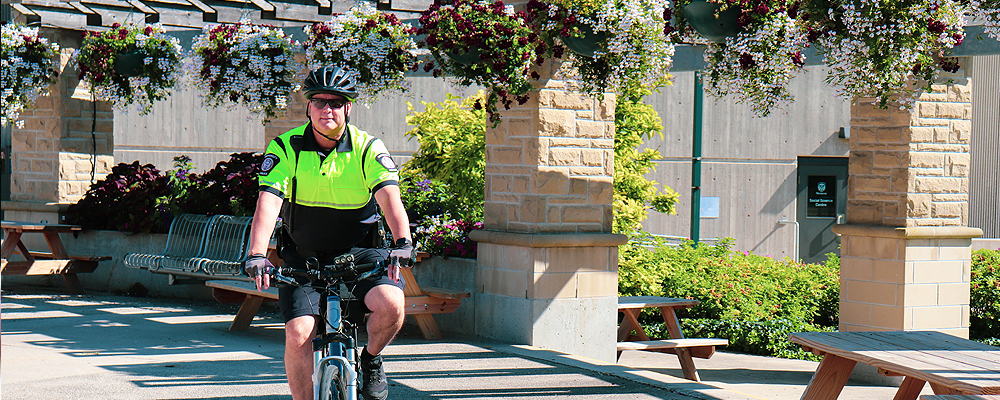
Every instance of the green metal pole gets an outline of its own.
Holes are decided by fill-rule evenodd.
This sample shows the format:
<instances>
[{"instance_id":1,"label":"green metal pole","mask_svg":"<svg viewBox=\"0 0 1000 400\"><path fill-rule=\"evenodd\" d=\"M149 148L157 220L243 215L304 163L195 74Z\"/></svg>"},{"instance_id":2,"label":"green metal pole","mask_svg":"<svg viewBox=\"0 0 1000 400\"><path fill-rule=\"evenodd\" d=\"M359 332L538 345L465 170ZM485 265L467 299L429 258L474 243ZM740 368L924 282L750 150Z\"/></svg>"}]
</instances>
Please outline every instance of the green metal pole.
<instances>
[{"instance_id":1,"label":"green metal pole","mask_svg":"<svg viewBox=\"0 0 1000 400\"><path fill-rule=\"evenodd\" d=\"M690 237L697 245L700 237L700 199L702 146L703 102L703 90L702 77L700 71L694 71L694 104L693 127L692 153L691 202L690 233Z\"/></svg>"}]
</instances>

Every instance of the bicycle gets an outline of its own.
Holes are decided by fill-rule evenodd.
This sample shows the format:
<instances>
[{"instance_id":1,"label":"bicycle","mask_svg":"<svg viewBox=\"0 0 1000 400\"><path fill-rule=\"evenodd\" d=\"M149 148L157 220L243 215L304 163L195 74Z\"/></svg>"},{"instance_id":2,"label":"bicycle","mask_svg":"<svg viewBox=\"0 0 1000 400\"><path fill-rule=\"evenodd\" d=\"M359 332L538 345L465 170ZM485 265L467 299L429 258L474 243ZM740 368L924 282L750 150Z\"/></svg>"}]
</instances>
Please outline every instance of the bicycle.
<instances>
[{"instance_id":1,"label":"bicycle","mask_svg":"<svg viewBox=\"0 0 1000 400\"><path fill-rule=\"evenodd\" d=\"M297 270L287 267L273 268L272 277L276 282L302 287L311 287L320 293L320 302L319 306L321 323L317 326L317 338L312 340L314 355L314 366L312 378L315 400L359 400L362 376L357 347L357 324L350 320L352 310L360 311L360 307L353 307L353 302L360 301L350 293L348 285L381 274L385 269L384 262L369 263L356 265L352 254L345 254L334 258L333 264L321 265L315 257L306 260L306 270ZM295 276L308 278L310 283L297 283Z\"/></svg>"}]
</instances>

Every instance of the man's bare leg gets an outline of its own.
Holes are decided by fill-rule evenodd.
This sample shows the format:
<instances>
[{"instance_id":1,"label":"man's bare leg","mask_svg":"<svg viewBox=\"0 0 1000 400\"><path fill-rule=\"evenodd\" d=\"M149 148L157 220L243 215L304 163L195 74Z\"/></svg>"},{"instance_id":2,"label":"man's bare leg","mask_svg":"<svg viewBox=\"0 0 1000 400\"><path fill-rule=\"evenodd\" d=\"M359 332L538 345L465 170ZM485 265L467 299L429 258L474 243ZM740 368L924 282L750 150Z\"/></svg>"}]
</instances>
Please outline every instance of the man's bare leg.
<instances>
[{"instance_id":1,"label":"man's bare leg","mask_svg":"<svg viewBox=\"0 0 1000 400\"><path fill-rule=\"evenodd\" d=\"M285 324L285 369L292 395L294 400L313 400L313 386L312 382L313 364L313 352L311 340L315 337L316 318L310 315L293 318Z\"/></svg>"},{"instance_id":2,"label":"man's bare leg","mask_svg":"<svg viewBox=\"0 0 1000 400\"><path fill-rule=\"evenodd\" d=\"M371 312L368 319L367 326L368 341L366 346L371 355L379 355L384 348L390 343L402 327L405 315L404 311L405 297L403 291L397 287L390 285L378 285L369 291L364 300L366 305Z\"/></svg>"}]
</instances>

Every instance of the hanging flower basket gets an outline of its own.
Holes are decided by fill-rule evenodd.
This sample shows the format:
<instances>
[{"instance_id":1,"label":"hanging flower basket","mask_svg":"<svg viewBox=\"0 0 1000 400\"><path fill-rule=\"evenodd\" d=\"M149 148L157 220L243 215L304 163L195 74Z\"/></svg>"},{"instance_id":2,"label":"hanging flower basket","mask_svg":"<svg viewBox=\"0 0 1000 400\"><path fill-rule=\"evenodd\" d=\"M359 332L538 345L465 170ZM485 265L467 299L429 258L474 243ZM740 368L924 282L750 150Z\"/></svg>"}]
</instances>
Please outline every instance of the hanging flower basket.
<instances>
[{"instance_id":1,"label":"hanging flower basket","mask_svg":"<svg viewBox=\"0 0 1000 400\"><path fill-rule=\"evenodd\" d=\"M730 7L724 10L720 10L721 5L717 3L712 3L702 0L693 0L682 8L688 24L701 35L713 42L725 42L726 38L734 36L740 32L741 28L738 23L738 19L741 13L740 9L736 7Z\"/></svg>"},{"instance_id":2,"label":"hanging flower basket","mask_svg":"<svg viewBox=\"0 0 1000 400\"><path fill-rule=\"evenodd\" d=\"M398 19L395 14L380 12L367 3L359 3L347 13L335 16L330 21L305 27L309 39L306 44L307 55L311 69L326 65L344 66L357 74L361 102L371 104L384 94L405 92L410 89L403 73L417 67L415 55L416 44L412 37L416 29Z\"/></svg>"},{"instance_id":3,"label":"hanging flower basket","mask_svg":"<svg viewBox=\"0 0 1000 400\"><path fill-rule=\"evenodd\" d=\"M20 113L24 108L32 106L40 95L47 95L49 85L55 82L58 74L54 68L53 59L58 52L58 45L49 43L47 39L38 36L38 28L29 28L19 24L10 23L2 25L2 48L0 48L0 75L3 89L1 125L5 126L13 121L19 128L24 126L24 121L18 120Z\"/></svg>"},{"instance_id":4,"label":"hanging flower basket","mask_svg":"<svg viewBox=\"0 0 1000 400\"><path fill-rule=\"evenodd\" d=\"M435 61L424 66L425 71L434 70L434 76L445 74L456 84L466 86L474 84L489 88L489 95L484 105L491 121L495 124L499 123L497 103L502 103L508 110L515 101L522 104L528 100L528 92L534 88L529 81L529 63L536 58L537 37L526 24L524 12L515 13L512 7L498 0L492 3L474 0L454 0L447 4L437 0L420 16L422 26L416 33L427 35L423 45L430 50ZM453 59L448 52L458 57L461 61ZM478 57L473 56L480 51Z\"/></svg>"},{"instance_id":5,"label":"hanging flower basket","mask_svg":"<svg viewBox=\"0 0 1000 400\"><path fill-rule=\"evenodd\" d=\"M450 51L445 52L448 58L460 64L467 65L471 65L481 63L482 61L481 57L483 53L480 49L470 49L467 51L462 53L458 53Z\"/></svg>"},{"instance_id":6,"label":"hanging flower basket","mask_svg":"<svg viewBox=\"0 0 1000 400\"><path fill-rule=\"evenodd\" d=\"M302 65L294 59L294 49L296 45L281 29L266 25L257 25L245 20L235 24L215 24L204 27L202 34L195 37L188 69L194 73L194 83L201 93L203 102L208 106L217 107L224 104L229 109L239 106L246 107L253 115L261 117L264 124L284 114L293 92L300 88Z\"/></svg>"},{"instance_id":7,"label":"hanging flower basket","mask_svg":"<svg viewBox=\"0 0 1000 400\"><path fill-rule=\"evenodd\" d=\"M116 23L104 32L85 32L82 46L74 54L70 64L76 64L80 78L88 83L96 99L111 102L116 109L126 112L133 104L142 116L151 112L153 102L165 99L177 82L180 75L181 48L178 39L167 35L160 23L143 26L132 24L121 25Z\"/></svg>"},{"instance_id":8,"label":"hanging flower basket","mask_svg":"<svg viewBox=\"0 0 1000 400\"><path fill-rule=\"evenodd\" d=\"M809 41L819 45L828 67L828 81L836 87L841 95L853 101L862 98L873 98L879 107L888 107L890 101L901 107L908 108L923 91L929 91L932 84L936 82L941 70L956 72L960 68L955 59L940 56L965 40L963 11L965 7L962 0L920 0L898 3L886 3L873 0L836 0L824 5L805 3L801 18Z\"/></svg>"},{"instance_id":9,"label":"hanging flower basket","mask_svg":"<svg viewBox=\"0 0 1000 400\"><path fill-rule=\"evenodd\" d=\"M596 52L603 51L603 47L607 37L606 32L595 32L592 26L585 24L581 24L580 29L580 36L568 35L560 36L560 39L567 49L585 57L594 57Z\"/></svg>"},{"instance_id":10,"label":"hanging flower basket","mask_svg":"<svg viewBox=\"0 0 1000 400\"><path fill-rule=\"evenodd\" d=\"M528 14L534 28L539 32L543 44L539 46L538 58L562 58L560 73L574 89L602 99L605 92L613 91L621 95L637 93L644 89L655 89L667 83L674 48L664 35L664 3L656 0L530 0L527 6ZM573 51L566 54L566 47Z\"/></svg>"},{"instance_id":11,"label":"hanging flower basket","mask_svg":"<svg viewBox=\"0 0 1000 400\"><path fill-rule=\"evenodd\" d=\"M800 23L796 20L799 4L796 0L765 0L748 5L740 0L721 0L710 2L699 0L681 0L676 3L672 12L674 27L667 35L676 42L692 40L697 43L709 41L705 53L706 67L704 72L706 93L717 98L733 96L737 102L749 105L753 114L758 117L768 116L774 109L783 107L794 99L786 86L795 74L803 70L805 59L803 51L807 43Z\"/></svg>"},{"instance_id":12,"label":"hanging flower basket","mask_svg":"<svg viewBox=\"0 0 1000 400\"><path fill-rule=\"evenodd\" d=\"M146 56L142 51L135 51L121 54L116 57L114 64L114 68L115 72L124 77L131 77L140 76L144 67L144 63L143 61Z\"/></svg>"}]
</instances>

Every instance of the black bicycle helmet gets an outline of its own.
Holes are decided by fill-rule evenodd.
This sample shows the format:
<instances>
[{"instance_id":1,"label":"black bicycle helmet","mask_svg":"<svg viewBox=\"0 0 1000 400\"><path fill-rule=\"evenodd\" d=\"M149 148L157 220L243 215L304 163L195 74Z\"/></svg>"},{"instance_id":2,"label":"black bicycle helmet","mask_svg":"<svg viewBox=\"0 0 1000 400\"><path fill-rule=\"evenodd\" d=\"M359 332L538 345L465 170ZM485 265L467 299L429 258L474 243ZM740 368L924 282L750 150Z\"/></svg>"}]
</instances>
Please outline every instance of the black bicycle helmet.
<instances>
[{"instance_id":1,"label":"black bicycle helmet","mask_svg":"<svg viewBox=\"0 0 1000 400\"><path fill-rule=\"evenodd\" d=\"M346 69L329 65L312 70L303 83L303 89L307 99L312 98L313 95L321 93L327 93L341 96L353 102L358 96L355 79Z\"/></svg>"}]
</instances>

